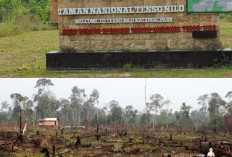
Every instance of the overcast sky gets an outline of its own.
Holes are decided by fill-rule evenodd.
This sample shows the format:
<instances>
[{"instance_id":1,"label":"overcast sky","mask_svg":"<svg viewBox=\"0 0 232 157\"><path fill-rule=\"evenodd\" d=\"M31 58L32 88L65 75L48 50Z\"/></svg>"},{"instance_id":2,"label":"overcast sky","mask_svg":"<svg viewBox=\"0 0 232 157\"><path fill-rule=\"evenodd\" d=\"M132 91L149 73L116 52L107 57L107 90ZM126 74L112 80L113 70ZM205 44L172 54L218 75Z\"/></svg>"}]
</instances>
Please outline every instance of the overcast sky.
<instances>
[{"instance_id":1,"label":"overcast sky","mask_svg":"<svg viewBox=\"0 0 232 157\"><path fill-rule=\"evenodd\" d=\"M122 107L129 105L133 105L135 109L142 111L144 108L145 100L144 91L145 83L145 79L102 79L75 79L70 78L66 79L50 79L55 85L49 89L55 93L57 98L64 98L68 99L71 94L71 90L73 86L77 86L86 90L87 96L91 93L93 89L97 89L100 94L100 99L99 107L102 107L112 100L117 100ZM174 111L179 110L182 103L184 102L188 105L190 105L195 109L200 109L196 101L199 96L205 94L209 94L213 92L216 92L224 98L227 92L232 90L232 79L167 79L162 79L147 79L147 101L149 101L149 97L153 94L159 93L166 99L170 99L172 103L170 106ZM33 99L33 95L38 91L34 88L38 79L0 79L0 102L5 100L11 103L10 94L15 93L19 93L23 95L23 96L27 96Z\"/></svg>"}]
</instances>

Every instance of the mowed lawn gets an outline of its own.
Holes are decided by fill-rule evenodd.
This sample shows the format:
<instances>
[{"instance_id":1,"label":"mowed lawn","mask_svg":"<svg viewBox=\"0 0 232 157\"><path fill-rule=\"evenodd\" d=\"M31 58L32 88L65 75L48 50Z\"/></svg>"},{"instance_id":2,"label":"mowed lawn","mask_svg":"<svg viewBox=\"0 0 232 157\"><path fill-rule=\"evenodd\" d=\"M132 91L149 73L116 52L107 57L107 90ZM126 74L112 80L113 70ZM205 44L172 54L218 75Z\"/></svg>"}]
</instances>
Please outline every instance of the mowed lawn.
<instances>
[{"instance_id":1,"label":"mowed lawn","mask_svg":"<svg viewBox=\"0 0 232 157\"><path fill-rule=\"evenodd\" d=\"M197 77L201 78L208 77L232 77L232 68L230 67L215 68L193 69L185 69L165 68L159 67L152 69L141 69L119 70L97 70L75 71L46 71L46 53L50 51L54 51L59 50L59 45L58 30L50 30L48 31L40 31L26 32L22 34L17 36L5 37L0 37L0 77L10 77L14 78L23 77L48 77L99 77L97 78L105 77L153 77L157 78L164 77L180 77L178 78ZM228 47L232 48L232 23L221 22L221 40L224 47Z\"/></svg>"}]
</instances>

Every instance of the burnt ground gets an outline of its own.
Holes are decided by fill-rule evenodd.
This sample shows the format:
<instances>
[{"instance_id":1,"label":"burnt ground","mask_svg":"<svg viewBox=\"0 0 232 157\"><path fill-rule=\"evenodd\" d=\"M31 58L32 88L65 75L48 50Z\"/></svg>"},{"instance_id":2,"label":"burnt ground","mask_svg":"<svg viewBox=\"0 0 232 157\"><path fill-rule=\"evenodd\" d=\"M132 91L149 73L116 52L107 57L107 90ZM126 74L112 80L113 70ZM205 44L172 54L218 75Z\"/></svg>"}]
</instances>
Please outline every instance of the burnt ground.
<instances>
[{"instance_id":1,"label":"burnt ground","mask_svg":"<svg viewBox=\"0 0 232 157\"><path fill-rule=\"evenodd\" d=\"M137 128L123 127L125 128L115 127L107 127L101 128L98 133L94 128L90 128L83 130L46 127L38 127L28 126L27 130L23 136L20 136L16 126L8 124L0 124L0 156L16 156L23 157L36 156L40 157L47 156L91 156L149 156L174 157L174 156L183 157L193 157L202 154L206 154L211 146L212 147L217 157L227 157L232 156L232 135L228 133L207 131L203 132L194 132L194 130L190 130L177 128L171 128L167 129L161 128L151 129Z\"/></svg>"}]
</instances>

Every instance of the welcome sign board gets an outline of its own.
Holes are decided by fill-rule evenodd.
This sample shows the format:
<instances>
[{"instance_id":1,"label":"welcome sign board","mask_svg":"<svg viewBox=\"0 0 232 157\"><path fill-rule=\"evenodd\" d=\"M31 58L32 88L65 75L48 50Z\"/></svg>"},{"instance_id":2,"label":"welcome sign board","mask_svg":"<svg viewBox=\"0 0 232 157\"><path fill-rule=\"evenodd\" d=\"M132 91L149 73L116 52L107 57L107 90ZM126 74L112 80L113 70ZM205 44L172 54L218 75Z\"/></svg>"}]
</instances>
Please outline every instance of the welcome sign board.
<instances>
[{"instance_id":1,"label":"welcome sign board","mask_svg":"<svg viewBox=\"0 0 232 157\"><path fill-rule=\"evenodd\" d=\"M155 1L147 0L80 0L76 1L72 0L58 0L59 7L58 12L60 40L60 46L61 52L96 52L127 51L144 51L167 50L208 50L220 48L219 21L219 14L188 14L186 8L188 5L186 0L157 0ZM202 31L205 35L200 35Z\"/></svg>"}]
</instances>

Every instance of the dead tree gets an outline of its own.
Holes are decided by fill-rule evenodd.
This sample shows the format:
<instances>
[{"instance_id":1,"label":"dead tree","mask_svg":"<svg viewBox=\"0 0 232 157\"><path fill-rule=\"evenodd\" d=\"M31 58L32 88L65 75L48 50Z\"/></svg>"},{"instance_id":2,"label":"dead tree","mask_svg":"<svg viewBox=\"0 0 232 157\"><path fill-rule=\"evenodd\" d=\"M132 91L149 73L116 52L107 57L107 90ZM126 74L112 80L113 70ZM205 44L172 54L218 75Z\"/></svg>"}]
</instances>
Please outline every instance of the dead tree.
<instances>
[{"instance_id":1,"label":"dead tree","mask_svg":"<svg viewBox=\"0 0 232 157\"><path fill-rule=\"evenodd\" d=\"M20 110L19 121L19 134L22 134L22 113L21 108L20 106Z\"/></svg>"},{"instance_id":2,"label":"dead tree","mask_svg":"<svg viewBox=\"0 0 232 157\"><path fill-rule=\"evenodd\" d=\"M12 152L14 148L14 146L19 140L22 144L23 140L22 127L22 111L20 106L19 119L19 134L17 138L12 144Z\"/></svg>"}]
</instances>

